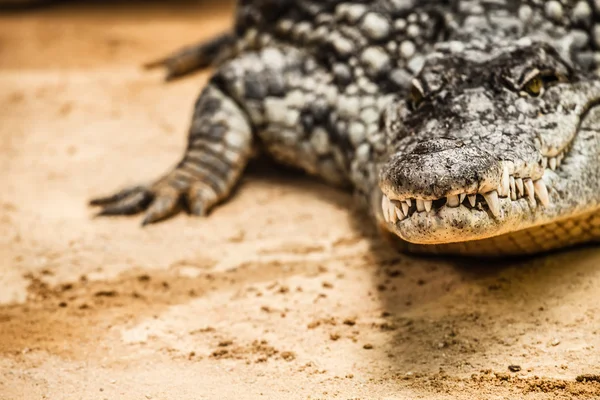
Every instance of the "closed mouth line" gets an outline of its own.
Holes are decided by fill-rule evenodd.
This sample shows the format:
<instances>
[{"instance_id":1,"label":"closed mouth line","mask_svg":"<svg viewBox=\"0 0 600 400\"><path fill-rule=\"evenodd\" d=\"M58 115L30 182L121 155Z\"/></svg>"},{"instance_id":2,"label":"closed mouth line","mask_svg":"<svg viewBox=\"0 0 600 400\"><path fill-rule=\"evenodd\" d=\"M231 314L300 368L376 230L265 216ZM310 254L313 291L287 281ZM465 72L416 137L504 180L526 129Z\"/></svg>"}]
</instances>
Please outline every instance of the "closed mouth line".
<instances>
[{"instance_id":1,"label":"closed mouth line","mask_svg":"<svg viewBox=\"0 0 600 400\"><path fill-rule=\"evenodd\" d=\"M471 210L490 211L494 217L501 217L500 199L509 199L514 202L525 198L532 207L537 207L538 203L545 207L550 205L548 189L542 178L536 179L529 177L516 177L510 173L505 165L500 185L494 190L483 192L460 193L437 199L421 199L414 197L399 197L383 193L381 206L384 218L388 223L396 223L404 220L416 214L433 215L445 207L450 208L464 207ZM557 170L564 160L566 150L553 157L542 157L540 163L545 170Z\"/></svg>"}]
</instances>

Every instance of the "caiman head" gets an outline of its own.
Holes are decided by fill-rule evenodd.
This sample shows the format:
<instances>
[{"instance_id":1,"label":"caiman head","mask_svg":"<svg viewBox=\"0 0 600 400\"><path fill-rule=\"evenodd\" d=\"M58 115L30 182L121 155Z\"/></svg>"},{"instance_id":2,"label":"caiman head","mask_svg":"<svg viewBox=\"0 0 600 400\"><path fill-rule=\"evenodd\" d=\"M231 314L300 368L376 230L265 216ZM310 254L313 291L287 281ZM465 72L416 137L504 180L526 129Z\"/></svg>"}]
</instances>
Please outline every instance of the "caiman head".
<instances>
[{"instance_id":1,"label":"caiman head","mask_svg":"<svg viewBox=\"0 0 600 400\"><path fill-rule=\"evenodd\" d=\"M503 235L511 235L545 225L558 224L553 229L563 229L560 224L585 215L596 220L596 225L587 224L585 229L595 232L560 232L570 238L564 244L588 240L590 235L600 239L600 107L600 80L563 60L552 46L541 42L522 41L518 44L460 51L440 51L431 55L413 81L407 100L388 106L382 117L382 125L387 137L388 156L379 164L379 184L382 194L376 207L381 223L404 241L422 245L435 245L482 240ZM519 247L528 253L545 250L544 237L537 237L531 244Z\"/></svg>"}]
</instances>

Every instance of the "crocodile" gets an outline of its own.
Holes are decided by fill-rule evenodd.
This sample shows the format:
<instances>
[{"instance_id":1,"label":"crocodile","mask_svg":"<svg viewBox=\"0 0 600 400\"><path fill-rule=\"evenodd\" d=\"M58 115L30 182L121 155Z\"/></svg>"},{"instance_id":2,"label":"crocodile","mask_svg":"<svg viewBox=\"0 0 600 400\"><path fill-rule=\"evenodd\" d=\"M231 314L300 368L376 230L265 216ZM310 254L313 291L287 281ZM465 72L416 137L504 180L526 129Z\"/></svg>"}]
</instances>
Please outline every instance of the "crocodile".
<instances>
[{"instance_id":1,"label":"crocodile","mask_svg":"<svg viewBox=\"0 0 600 400\"><path fill-rule=\"evenodd\" d=\"M234 28L212 40L188 47L148 66L165 68L169 80L200 68L213 67L213 74L196 101L184 156L169 172L152 183L125 188L110 196L94 199L90 204L101 207L99 215L126 215L145 212L143 225L163 220L184 209L192 215L205 215L229 197L250 159L264 153L281 163L298 168L333 185L351 190L380 228L407 252L488 256L533 254L583 243L598 243L600 239L600 106L600 25L600 0L575 0L242 0L237 3Z\"/></svg>"}]
</instances>

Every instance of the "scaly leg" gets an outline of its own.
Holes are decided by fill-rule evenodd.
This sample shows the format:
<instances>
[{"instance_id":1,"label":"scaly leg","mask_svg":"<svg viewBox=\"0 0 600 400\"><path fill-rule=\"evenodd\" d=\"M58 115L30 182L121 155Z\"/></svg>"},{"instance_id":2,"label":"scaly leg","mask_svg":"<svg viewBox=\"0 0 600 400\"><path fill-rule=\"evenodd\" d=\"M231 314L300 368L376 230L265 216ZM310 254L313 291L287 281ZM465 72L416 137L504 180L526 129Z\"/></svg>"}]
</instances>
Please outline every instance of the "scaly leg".
<instances>
[{"instance_id":1,"label":"scaly leg","mask_svg":"<svg viewBox=\"0 0 600 400\"><path fill-rule=\"evenodd\" d=\"M140 185L124 189L113 195L92 200L91 205L103 207L98 215L130 215L146 210L144 225L165 219L179 211L182 205L195 215L205 215L213 206L227 197L238 180L252 153L252 130L245 114L236 103L214 85L210 84L204 90L196 104L194 115L188 138L188 147L182 160L174 169L152 184L147 186Z\"/></svg>"},{"instance_id":2,"label":"scaly leg","mask_svg":"<svg viewBox=\"0 0 600 400\"><path fill-rule=\"evenodd\" d=\"M227 33L216 37L206 42L202 42L182 49L164 58L147 63L144 67L148 68L165 67L167 71L166 80L171 80L175 78L180 77L196 70L208 67L216 62L224 59L232 52L235 39L232 34Z\"/></svg>"}]
</instances>

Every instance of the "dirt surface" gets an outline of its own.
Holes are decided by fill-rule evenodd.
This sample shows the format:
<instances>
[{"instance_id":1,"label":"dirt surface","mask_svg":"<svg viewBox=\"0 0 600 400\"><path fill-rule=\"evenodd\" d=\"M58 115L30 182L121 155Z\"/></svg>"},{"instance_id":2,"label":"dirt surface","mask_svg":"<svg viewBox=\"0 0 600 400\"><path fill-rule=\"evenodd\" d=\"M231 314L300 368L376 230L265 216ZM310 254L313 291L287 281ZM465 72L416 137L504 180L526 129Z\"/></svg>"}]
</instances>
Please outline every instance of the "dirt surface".
<instances>
[{"instance_id":1,"label":"dirt surface","mask_svg":"<svg viewBox=\"0 0 600 400\"><path fill-rule=\"evenodd\" d=\"M161 80L161 72L143 72L137 65L178 47L215 34L228 26L228 7L164 2L154 4L85 6L70 3L46 9L0 15L0 331L0 399L515 399L600 399L600 251L596 248L581 248L526 260L488 262L411 257L394 253L353 207L352 197L299 174L263 165L253 166L232 200L204 219L181 216L142 230L139 217L110 219L94 218L85 201L127 184L155 178L178 160L185 145L185 135L194 100L208 75L204 72L166 85Z\"/></svg>"}]
</instances>

